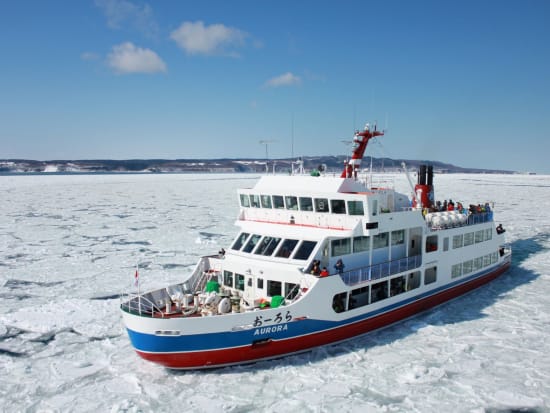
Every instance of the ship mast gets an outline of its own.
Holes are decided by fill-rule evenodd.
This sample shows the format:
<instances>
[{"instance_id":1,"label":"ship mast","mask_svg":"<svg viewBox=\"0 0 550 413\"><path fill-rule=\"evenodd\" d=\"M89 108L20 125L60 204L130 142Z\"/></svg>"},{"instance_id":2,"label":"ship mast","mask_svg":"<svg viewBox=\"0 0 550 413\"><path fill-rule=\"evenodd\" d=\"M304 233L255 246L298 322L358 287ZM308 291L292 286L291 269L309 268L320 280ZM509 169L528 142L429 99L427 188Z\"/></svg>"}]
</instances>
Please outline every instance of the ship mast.
<instances>
[{"instance_id":1,"label":"ship mast","mask_svg":"<svg viewBox=\"0 0 550 413\"><path fill-rule=\"evenodd\" d=\"M357 173L361 164L361 162L369 140L374 137L384 135L384 132L377 131L375 126L372 132L369 129L369 125L368 122L362 132L356 131L354 136L352 157L345 165L340 178L357 178Z\"/></svg>"}]
</instances>

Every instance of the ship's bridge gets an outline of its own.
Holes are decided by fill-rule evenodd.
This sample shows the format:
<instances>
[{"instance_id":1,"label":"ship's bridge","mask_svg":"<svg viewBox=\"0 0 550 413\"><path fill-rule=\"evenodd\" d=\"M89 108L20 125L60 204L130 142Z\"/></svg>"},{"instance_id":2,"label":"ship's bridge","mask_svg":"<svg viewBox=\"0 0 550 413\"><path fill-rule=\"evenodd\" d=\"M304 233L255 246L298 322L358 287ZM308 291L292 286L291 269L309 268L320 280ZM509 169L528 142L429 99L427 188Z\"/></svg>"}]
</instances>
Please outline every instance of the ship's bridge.
<instances>
[{"instance_id":1,"label":"ship's bridge","mask_svg":"<svg viewBox=\"0 0 550 413\"><path fill-rule=\"evenodd\" d=\"M409 209L410 203L406 196L387 188L370 189L360 181L350 178L328 177L294 176L263 176L252 189L239 189L239 199L241 210L237 223L244 221L278 224L284 224L336 230L354 230L360 222L377 221L380 214L392 212L399 212Z\"/></svg>"}]
</instances>

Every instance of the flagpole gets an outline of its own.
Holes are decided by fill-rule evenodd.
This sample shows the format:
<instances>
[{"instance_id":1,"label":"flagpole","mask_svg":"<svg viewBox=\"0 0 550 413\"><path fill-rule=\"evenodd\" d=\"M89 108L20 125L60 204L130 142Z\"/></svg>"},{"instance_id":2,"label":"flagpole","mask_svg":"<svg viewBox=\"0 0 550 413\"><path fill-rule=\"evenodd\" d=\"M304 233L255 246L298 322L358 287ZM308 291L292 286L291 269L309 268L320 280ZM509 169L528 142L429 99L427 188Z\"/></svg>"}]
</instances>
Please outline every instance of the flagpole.
<instances>
[{"instance_id":1,"label":"flagpole","mask_svg":"<svg viewBox=\"0 0 550 413\"><path fill-rule=\"evenodd\" d=\"M141 316L141 298L140 289L139 274L138 269L139 271L139 265L140 264L136 263L136 270L135 277L137 285L138 291L138 299L139 313Z\"/></svg>"}]
</instances>

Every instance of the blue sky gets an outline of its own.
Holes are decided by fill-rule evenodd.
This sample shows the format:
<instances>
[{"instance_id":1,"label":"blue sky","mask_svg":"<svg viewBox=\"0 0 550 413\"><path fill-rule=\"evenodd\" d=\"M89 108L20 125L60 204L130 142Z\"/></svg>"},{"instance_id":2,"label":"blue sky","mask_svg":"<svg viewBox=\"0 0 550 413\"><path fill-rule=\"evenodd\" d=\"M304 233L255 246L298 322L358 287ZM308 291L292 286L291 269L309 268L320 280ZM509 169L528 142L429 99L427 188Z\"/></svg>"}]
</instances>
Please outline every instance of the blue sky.
<instances>
[{"instance_id":1,"label":"blue sky","mask_svg":"<svg viewBox=\"0 0 550 413\"><path fill-rule=\"evenodd\" d=\"M350 139L354 130L374 121L388 133L366 150L374 156L442 161L461 166L550 173L550 23L550 1L280 1L141 1L133 0L1 1L0 9L0 158L52 159L205 158L265 157L265 146L258 142L268 140L269 158L309 155L348 154L349 148L341 141Z\"/></svg>"}]
</instances>

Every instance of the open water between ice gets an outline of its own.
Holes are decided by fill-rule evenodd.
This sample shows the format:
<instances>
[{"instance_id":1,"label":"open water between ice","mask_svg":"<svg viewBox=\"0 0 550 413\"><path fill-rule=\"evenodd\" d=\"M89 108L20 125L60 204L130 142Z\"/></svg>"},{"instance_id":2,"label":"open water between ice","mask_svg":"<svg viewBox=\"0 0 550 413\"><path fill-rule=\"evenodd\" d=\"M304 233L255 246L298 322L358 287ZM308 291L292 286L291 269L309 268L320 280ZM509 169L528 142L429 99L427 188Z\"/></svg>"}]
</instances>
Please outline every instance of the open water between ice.
<instances>
[{"instance_id":1,"label":"open water between ice","mask_svg":"<svg viewBox=\"0 0 550 413\"><path fill-rule=\"evenodd\" d=\"M399 324L334 346L320 348L301 355L249 365L196 372L174 372L141 360L132 350L120 317L118 293L132 289L135 265L139 262L142 290L173 283L193 268L198 258L228 246L237 230L233 225L238 211L236 188L253 186L257 175L161 175L133 175L0 176L0 410L38 412L94 411L291 412L507 412L550 412L550 176L512 175L436 175L435 184L436 199L453 199L464 204L495 201L495 221L503 223L514 252L512 269L490 284L466 296ZM396 176L395 187L408 194L406 178Z\"/></svg>"}]
</instances>

